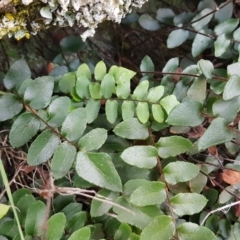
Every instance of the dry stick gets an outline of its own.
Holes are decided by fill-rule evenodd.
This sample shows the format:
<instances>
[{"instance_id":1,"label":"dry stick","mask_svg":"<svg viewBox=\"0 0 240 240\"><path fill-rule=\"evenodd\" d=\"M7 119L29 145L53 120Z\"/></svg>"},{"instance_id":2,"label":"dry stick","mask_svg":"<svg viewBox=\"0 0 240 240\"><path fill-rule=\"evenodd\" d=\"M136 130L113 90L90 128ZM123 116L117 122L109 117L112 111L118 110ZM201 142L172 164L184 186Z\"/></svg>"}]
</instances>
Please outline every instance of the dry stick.
<instances>
[{"instance_id":1,"label":"dry stick","mask_svg":"<svg viewBox=\"0 0 240 240\"><path fill-rule=\"evenodd\" d=\"M202 221L200 225L202 226L210 215L214 213L219 211L223 211L223 210L231 208L231 207L236 205L239 204L240 204L240 201L236 201L238 202L231 203L225 206L221 207L218 208L209 212Z\"/></svg>"}]
</instances>

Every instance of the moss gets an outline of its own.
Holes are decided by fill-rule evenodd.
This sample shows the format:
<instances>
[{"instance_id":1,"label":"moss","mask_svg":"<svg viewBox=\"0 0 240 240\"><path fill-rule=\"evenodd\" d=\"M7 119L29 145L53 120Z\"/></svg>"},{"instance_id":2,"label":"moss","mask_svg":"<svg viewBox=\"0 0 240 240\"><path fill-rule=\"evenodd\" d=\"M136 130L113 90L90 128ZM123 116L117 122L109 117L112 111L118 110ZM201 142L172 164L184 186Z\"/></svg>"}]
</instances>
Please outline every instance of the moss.
<instances>
[{"instance_id":1,"label":"moss","mask_svg":"<svg viewBox=\"0 0 240 240\"><path fill-rule=\"evenodd\" d=\"M11 1L7 1L8 5L0 6L0 38L7 34L9 37L13 36L17 39L20 39L24 37L30 37L30 34L36 34L39 30L48 28L51 26L73 26L74 24L85 29L82 35L83 40L90 36L93 36L98 24L106 20L112 20L110 21L120 22L125 15L132 10L132 7L141 7L146 0L108 0L103 1L99 0L90 0L86 1L74 0L15 0Z\"/></svg>"}]
</instances>

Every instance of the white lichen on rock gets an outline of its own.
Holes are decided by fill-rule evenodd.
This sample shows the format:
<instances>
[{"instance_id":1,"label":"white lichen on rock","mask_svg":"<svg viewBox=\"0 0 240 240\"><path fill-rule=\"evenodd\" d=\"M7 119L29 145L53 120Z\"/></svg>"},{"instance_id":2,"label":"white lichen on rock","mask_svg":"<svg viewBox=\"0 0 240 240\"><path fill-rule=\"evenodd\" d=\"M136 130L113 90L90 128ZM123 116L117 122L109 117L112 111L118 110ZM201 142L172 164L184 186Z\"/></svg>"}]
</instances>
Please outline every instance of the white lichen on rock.
<instances>
[{"instance_id":1,"label":"white lichen on rock","mask_svg":"<svg viewBox=\"0 0 240 240\"><path fill-rule=\"evenodd\" d=\"M84 40L88 37L93 36L98 25L100 23L106 20L114 21L119 23L124 16L128 13L131 12L133 7L138 8L142 6L147 0L11 0L13 1L5 0L6 1L0 1L0 38L7 34L16 38L19 39L25 36L28 37L32 34L36 34L39 30L47 28L51 26L60 26L60 27L77 25L77 26L85 28L81 36ZM4 2L6 3L1 5Z\"/></svg>"}]
</instances>

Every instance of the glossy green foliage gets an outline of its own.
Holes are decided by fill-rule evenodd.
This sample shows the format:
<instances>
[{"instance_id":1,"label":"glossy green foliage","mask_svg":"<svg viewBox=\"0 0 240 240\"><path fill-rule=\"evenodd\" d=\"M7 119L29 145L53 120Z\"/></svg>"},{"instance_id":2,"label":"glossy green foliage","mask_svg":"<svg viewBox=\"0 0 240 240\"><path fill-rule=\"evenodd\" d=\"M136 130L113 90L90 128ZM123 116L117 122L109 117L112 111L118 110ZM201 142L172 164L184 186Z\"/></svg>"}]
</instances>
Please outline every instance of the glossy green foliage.
<instances>
[{"instance_id":1,"label":"glossy green foliage","mask_svg":"<svg viewBox=\"0 0 240 240\"><path fill-rule=\"evenodd\" d=\"M215 219L220 219L218 215L214 213L201 225L207 211L234 200L229 192L238 191L238 186L229 186L221 193L214 189L209 189L208 180L210 176L220 172L223 157L211 152L212 148L220 146L226 150L226 154L232 157L238 153L239 110L240 88L240 66L238 62L228 65L227 69L217 69L213 62L207 59L192 62L175 57L168 60L162 71L161 81L155 81L156 75L154 62L149 56L145 56L140 63L141 79L131 69L115 66L108 67L102 60L93 67L84 63L69 72L63 71L61 76L44 76L32 80L26 63L22 60L14 64L6 75L4 82L6 89L0 98L0 121L10 126L9 141L12 147L16 149L20 147L27 152L24 171L33 171L36 176L46 172L47 180L40 178L30 186L36 195L23 188L14 193L13 198L16 206L19 210L19 220L26 239L40 238L53 239L81 239L85 240L110 238L118 240L179 239L207 239L214 240L219 233L223 239L233 238L238 232L236 223L231 225L232 215L228 218L222 214L220 226L214 226ZM155 19L146 15L139 18L140 25L153 31L161 27L159 21L179 26L200 19L191 25L197 32L193 40L192 56L197 56L210 45L217 54L225 54L224 46L220 51L217 46L220 40L235 31L238 21L223 19L219 15L211 13L213 1L202 1L196 13L177 14L169 10L158 10ZM0 224L0 234L12 239L19 239L16 223L12 220L8 203L2 209ZM189 38L189 31L185 29L174 29L166 41L169 48L177 47ZM20 65L24 78L16 82L16 77ZM218 25L212 30L207 28L214 17ZM217 39L208 38L203 34L212 34L213 30ZM237 164L231 164L230 168L239 169ZM51 196L53 208L47 204ZM74 51L64 47L64 41L62 47L64 51ZM182 75L176 78L179 68ZM201 20L206 13L210 15ZM36 198L37 193L43 198ZM233 35L237 38L238 32Z\"/></svg>"}]
</instances>

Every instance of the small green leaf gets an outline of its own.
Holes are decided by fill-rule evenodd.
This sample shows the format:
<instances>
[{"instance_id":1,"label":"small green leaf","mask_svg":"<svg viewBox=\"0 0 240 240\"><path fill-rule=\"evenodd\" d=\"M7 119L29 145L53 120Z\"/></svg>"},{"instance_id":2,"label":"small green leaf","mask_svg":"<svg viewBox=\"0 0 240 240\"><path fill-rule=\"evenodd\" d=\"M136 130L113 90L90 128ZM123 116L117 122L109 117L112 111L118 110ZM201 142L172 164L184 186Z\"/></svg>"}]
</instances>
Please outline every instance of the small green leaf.
<instances>
[{"instance_id":1,"label":"small green leaf","mask_svg":"<svg viewBox=\"0 0 240 240\"><path fill-rule=\"evenodd\" d=\"M201 70L203 74L207 79L211 79L212 78L212 74L214 70L214 67L211 61L202 59L199 61L198 62L198 66Z\"/></svg>"},{"instance_id":2,"label":"small green leaf","mask_svg":"<svg viewBox=\"0 0 240 240\"><path fill-rule=\"evenodd\" d=\"M231 141L233 137L233 133L227 127L226 121L222 118L218 117L212 121L210 125L199 140L198 144L198 148L199 150L203 150L211 146L214 146L223 143Z\"/></svg>"},{"instance_id":3,"label":"small green leaf","mask_svg":"<svg viewBox=\"0 0 240 240\"><path fill-rule=\"evenodd\" d=\"M159 141L156 144L156 148L157 146L159 156L163 158L167 158L171 156L176 156L192 149L193 145L191 141L185 138L178 136L172 136L168 137L161 137Z\"/></svg>"},{"instance_id":4,"label":"small green leaf","mask_svg":"<svg viewBox=\"0 0 240 240\"><path fill-rule=\"evenodd\" d=\"M102 61L100 61L100 63L99 61L95 67L94 71L94 75L95 79L100 81L104 78L105 74L106 76L107 68L104 62Z\"/></svg>"},{"instance_id":5,"label":"small green leaf","mask_svg":"<svg viewBox=\"0 0 240 240\"><path fill-rule=\"evenodd\" d=\"M225 101L221 99L216 100L213 104L212 107L212 111L214 115L218 117L218 116L224 119L225 119L226 123L230 123L233 122L236 117L239 110L240 102L240 97L235 97L235 98Z\"/></svg>"},{"instance_id":6,"label":"small green leaf","mask_svg":"<svg viewBox=\"0 0 240 240\"><path fill-rule=\"evenodd\" d=\"M113 211L117 214L118 214L117 218L120 222L127 223L131 225L135 226L141 229L144 229L154 218L154 217L158 216L161 212L157 206L151 205L153 206L138 207L131 204L128 201L125 197L122 196L117 198L116 203L127 209L124 209L117 206L113 206Z\"/></svg>"},{"instance_id":7,"label":"small green leaf","mask_svg":"<svg viewBox=\"0 0 240 240\"><path fill-rule=\"evenodd\" d=\"M113 132L117 135L123 138L135 140L133 139L143 139L143 140L148 138L149 134L147 126L145 126L138 121L139 120L135 118L131 118L126 120L125 120L117 125L114 129Z\"/></svg>"},{"instance_id":8,"label":"small green leaf","mask_svg":"<svg viewBox=\"0 0 240 240\"><path fill-rule=\"evenodd\" d=\"M167 113L168 115L178 104L179 106L179 102L177 100L175 95L169 95L165 97L160 101L160 103L164 109Z\"/></svg>"},{"instance_id":9,"label":"small green leaf","mask_svg":"<svg viewBox=\"0 0 240 240\"><path fill-rule=\"evenodd\" d=\"M28 112L26 112L22 114L14 121L9 135L9 139L11 144L14 148L22 146L27 143L30 139L36 135L40 127L40 121L32 114Z\"/></svg>"},{"instance_id":10,"label":"small green leaf","mask_svg":"<svg viewBox=\"0 0 240 240\"><path fill-rule=\"evenodd\" d=\"M140 66L141 73L142 72L154 72L154 65L152 60L147 54L142 60ZM143 76L151 76L149 77L153 76L153 73L142 73Z\"/></svg>"},{"instance_id":11,"label":"small green leaf","mask_svg":"<svg viewBox=\"0 0 240 240\"><path fill-rule=\"evenodd\" d=\"M106 104L105 105L105 111L107 119L110 123L114 124L117 118L118 114L118 102L115 100L107 100Z\"/></svg>"},{"instance_id":12,"label":"small green leaf","mask_svg":"<svg viewBox=\"0 0 240 240\"><path fill-rule=\"evenodd\" d=\"M5 76L4 81L4 85L7 89L11 90L13 89L18 90L22 84L24 80L29 78L31 77L31 73L29 68L25 60L21 59L13 63Z\"/></svg>"},{"instance_id":13,"label":"small green leaf","mask_svg":"<svg viewBox=\"0 0 240 240\"><path fill-rule=\"evenodd\" d=\"M202 195L201 194L193 193L179 193L170 199L170 203L172 207L173 212L178 215L180 216L187 215L192 215L196 213L199 213L206 205L208 200Z\"/></svg>"},{"instance_id":14,"label":"small green leaf","mask_svg":"<svg viewBox=\"0 0 240 240\"><path fill-rule=\"evenodd\" d=\"M28 152L27 159L28 164L32 166L33 165L38 165L45 162L50 159L57 146L59 145L60 141L59 137L53 132L50 130L46 130L40 134L33 142L30 147Z\"/></svg>"},{"instance_id":15,"label":"small green leaf","mask_svg":"<svg viewBox=\"0 0 240 240\"><path fill-rule=\"evenodd\" d=\"M9 205L4 204L0 203L0 219L2 219L7 213L10 207Z\"/></svg>"},{"instance_id":16,"label":"small green leaf","mask_svg":"<svg viewBox=\"0 0 240 240\"><path fill-rule=\"evenodd\" d=\"M161 215L156 217L155 217L153 221L145 228L143 230L140 236L140 240L155 240L160 239L164 240L171 239L174 234L175 230L175 228L173 220L170 216Z\"/></svg>"},{"instance_id":17,"label":"small green leaf","mask_svg":"<svg viewBox=\"0 0 240 240\"><path fill-rule=\"evenodd\" d=\"M136 113L138 118L140 122L144 124L147 123L148 120L150 115L149 110L148 103L146 102L139 102L137 105L136 109Z\"/></svg>"},{"instance_id":18,"label":"small green leaf","mask_svg":"<svg viewBox=\"0 0 240 240\"><path fill-rule=\"evenodd\" d=\"M21 111L23 107L21 103L20 103L18 99L15 95L8 93L6 94L4 94L0 99L0 122L3 121L5 121L12 118L16 115Z\"/></svg>"},{"instance_id":19,"label":"small green leaf","mask_svg":"<svg viewBox=\"0 0 240 240\"><path fill-rule=\"evenodd\" d=\"M86 108L85 108L87 112L87 123L92 123L98 116L100 108L101 102L100 104L100 100L98 100L90 99L87 103Z\"/></svg>"},{"instance_id":20,"label":"small green leaf","mask_svg":"<svg viewBox=\"0 0 240 240\"><path fill-rule=\"evenodd\" d=\"M134 191L133 192L130 197L130 203L134 204L134 205L142 207L145 206L152 205L156 205L160 204L164 202L166 198L166 195L165 184L161 182L155 182L151 181L153 182L148 182L139 187Z\"/></svg>"},{"instance_id":21,"label":"small green leaf","mask_svg":"<svg viewBox=\"0 0 240 240\"><path fill-rule=\"evenodd\" d=\"M131 89L130 88L130 78L129 80L124 72L120 77L117 83L116 92L116 94L118 98L127 99L129 97Z\"/></svg>"},{"instance_id":22,"label":"small green leaf","mask_svg":"<svg viewBox=\"0 0 240 240\"><path fill-rule=\"evenodd\" d=\"M187 96L191 99L200 103L203 104L206 97L207 89L207 83L206 78L202 75L197 79L195 80L189 89L187 93Z\"/></svg>"},{"instance_id":23,"label":"small green leaf","mask_svg":"<svg viewBox=\"0 0 240 240\"><path fill-rule=\"evenodd\" d=\"M125 162L131 165L136 166L140 168L145 168L150 169L156 166L158 153L156 148L152 146L135 146L127 148L122 152L121 157L123 160Z\"/></svg>"},{"instance_id":24,"label":"small green leaf","mask_svg":"<svg viewBox=\"0 0 240 240\"><path fill-rule=\"evenodd\" d=\"M181 224L177 229L179 240L189 240L190 238L196 240L202 240L207 238L209 240L215 240L217 239L215 235L211 230L206 227L197 225L197 224L189 222L187 223L188 222Z\"/></svg>"},{"instance_id":25,"label":"small green leaf","mask_svg":"<svg viewBox=\"0 0 240 240\"><path fill-rule=\"evenodd\" d=\"M86 99L90 98L89 88L90 82L90 81L87 76L82 74L83 75L79 75L76 82L76 92L79 97L83 99L86 98Z\"/></svg>"},{"instance_id":26,"label":"small green leaf","mask_svg":"<svg viewBox=\"0 0 240 240\"><path fill-rule=\"evenodd\" d=\"M237 62L227 65L227 74L230 76L234 75L238 75L239 77L240 73L240 62Z\"/></svg>"},{"instance_id":27,"label":"small green leaf","mask_svg":"<svg viewBox=\"0 0 240 240\"><path fill-rule=\"evenodd\" d=\"M82 228L72 233L68 240L90 240L91 235L91 231L89 227L86 227Z\"/></svg>"},{"instance_id":28,"label":"small green leaf","mask_svg":"<svg viewBox=\"0 0 240 240\"><path fill-rule=\"evenodd\" d=\"M67 116L62 125L61 134L65 137L70 141L73 141L79 138L83 133L86 127L87 123L87 111L83 108L79 108L74 110Z\"/></svg>"},{"instance_id":29,"label":"small green leaf","mask_svg":"<svg viewBox=\"0 0 240 240\"><path fill-rule=\"evenodd\" d=\"M64 214L60 212L51 216L49 220L47 222L47 227L48 225L47 232L47 240L52 240L61 239L61 238L63 234L66 222L66 218Z\"/></svg>"},{"instance_id":30,"label":"small green leaf","mask_svg":"<svg viewBox=\"0 0 240 240\"><path fill-rule=\"evenodd\" d=\"M213 9L205 8L192 19L192 22L195 22L192 24L193 28L197 31L200 31L202 29L209 23L213 16L213 12L212 14L209 14L213 11L211 10Z\"/></svg>"},{"instance_id":31,"label":"small green leaf","mask_svg":"<svg viewBox=\"0 0 240 240\"><path fill-rule=\"evenodd\" d=\"M169 60L168 61L162 71L163 72L171 72L169 73L175 72L179 65L179 58L177 57L173 58L172 58Z\"/></svg>"},{"instance_id":32,"label":"small green leaf","mask_svg":"<svg viewBox=\"0 0 240 240\"><path fill-rule=\"evenodd\" d=\"M24 225L25 232L27 235L36 236L40 236L43 230L43 225L45 222L46 208L45 204L41 201L38 200L30 205L27 211L27 214L25 222L25 227Z\"/></svg>"},{"instance_id":33,"label":"small green leaf","mask_svg":"<svg viewBox=\"0 0 240 240\"><path fill-rule=\"evenodd\" d=\"M195 57L199 56L204 50L212 46L213 44L213 40L211 37L205 36L211 32L208 30L203 29L199 31L199 32L194 39L192 44L192 48L191 53L192 51L192 56Z\"/></svg>"},{"instance_id":34,"label":"small green leaf","mask_svg":"<svg viewBox=\"0 0 240 240\"><path fill-rule=\"evenodd\" d=\"M54 153L51 163L51 171L55 179L61 178L65 176L68 172L72 166L73 163L75 159L76 153L76 149L74 146L67 142L64 142L60 145L59 145Z\"/></svg>"},{"instance_id":35,"label":"small green leaf","mask_svg":"<svg viewBox=\"0 0 240 240\"><path fill-rule=\"evenodd\" d=\"M222 34L228 34L233 32L236 27L237 27L239 23L239 19L237 18L232 19L234 18L230 19L229 19L215 26L214 31L218 36Z\"/></svg>"},{"instance_id":36,"label":"small green leaf","mask_svg":"<svg viewBox=\"0 0 240 240\"><path fill-rule=\"evenodd\" d=\"M96 99L101 99L100 86L101 85L97 82L91 82L89 85L89 90L91 98Z\"/></svg>"},{"instance_id":37,"label":"small green leaf","mask_svg":"<svg viewBox=\"0 0 240 240\"><path fill-rule=\"evenodd\" d=\"M88 80L92 81L91 80L92 78L92 74L90 69L86 63L82 64L78 67L76 74L77 78L81 76L86 76Z\"/></svg>"},{"instance_id":38,"label":"small green leaf","mask_svg":"<svg viewBox=\"0 0 240 240\"><path fill-rule=\"evenodd\" d=\"M154 120L158 122L158 123L162 123L164 121L165 115L163 110L161 106L157 104L152 104L152 112Z\"/></svg>"},{"instance_id":39,"label":"small green leaf","mask_svg":"<svg viewBox=\"0 0 240 240\"><path fill-rule=\"evenodd\" d=\"M126 100L122 103L121 109L122 111L122 116L123 120L126 120L130 118L133 118L134 116L135 107L134 102Z\"/></svg>"},{"instance_id":40,"label":"small green leaf","mask_svg":"<svg viewBox=\"0 0 240 240\"><path fill-rule=\"evenodd\" d=\"M60 88L61 92L66 93L70 93L73 89L75 86L76 82L76 78L75 73L71 72L68 72L63 75L59 81L59 90Z\"/></svg>"},{"instance_id":41,"label":"small green leaf","mask_svg":"<svg viewBox=\"0 0 240 240\"><path fill-rule=\"evenodd\" d=\"M139 17L138 21L141 26L142 27L147 30L150 31L155 31L159 29L160 29L160 23L156 20L152 18L149 14L143 14Z\"/></svg>"},{"instance_id":42,"label":"small green leaf","mask_svg":"<svg viewBox=\"0 0 240 240\"><path fill-rule=\"evenodd\" d=\"M145 80L141 82L140 83L135 89L133 93L132 98L135 100L143 100L148 91L149 85L149 81L147 80Z\"/></svg>"},{"instance_id":43,"label":"small green leaf","mask_svg":"<svg viewBox=\"0 0 240 240\"><path fill-rule=\"evenodd\" d=\"M149 181L145 179L134 179L127 181L124 185L124 191L123 189L124 196L129 196L139 187L145 184L146 183L150 182Z\"/></svg>"},{"instance_id":44,"label":"small green leaf","mask_svg":"<svg viewBox=\"0 0 240 240\"><path fill-rule=\"evenodd\" d=\"M113 75L117 83L121 76L122 74L126 79L130 79L133 78L136 74L137 73L133 71L123 67L119 67L114 65L110 68L109 73Z\"/></svg>"},{"instance_id":45,"label":"small green leaf","mask_svg":"<svg viewBox=\"0 0 240 240\"><path fill-rule=\"evenodd\" d=\"M102 128L95 128L89 132L80 139L78 143L79 147L84 151L90 151L99 149L105 142L107 138L107 130Z\"/></svg>"},{"instance_id":46,"label":"small green leaf","mask_svg":"<svg viewBox=\"0 0 240 240\"><path fill-rule=\"evenodd\" d=\"M190 127L198 126L203 122L204 118L201 114L202 104L198 102L192 100L188 100L178 105L169 115L167 119L168 124L180 126L192 126Z\"/></svg>"},{"instance_id":47,"label":"small green leaf","mask_svg":"<svg viewBox=\"0 0 240 240\"><path fill-rule=\"evenodd\" d=\"M162 97L164 93L164 86L160 86L162 85L155 87L150 89L149 91L149 95L148 93L146 100L150 102L155 103L160 100L161 96Z\"/></svg>"},{"instance_id":48,"label":"small green leaf","mask_svg":"<svg viewBox=\"0 0 240 240\"><path fill-rule=\"evenodd\" d=\"M173 185L180 182L185 182L190 180L197 176L200 170L199 167L191 163L178 161L176 162L172 162L170 163L163 169L165 180L169 183Z\"/></svg>"},{"instance_id":49,"label":"small green leaf","mask_svg":"<svg viewBox=\"0 0 240 240\"><path fill-rule=\"evenodd\" d=\"M109 155L105 153L86 153L78 152L76 162L76 170L78 175L87 181L96 185L97 186L103 187L110 190L118 192L122 191L122 187L121 180L113 164Z\"/></svg>"},{"instance_id":50,"label":"small green leaf","mask_svg":"<svg viewBox=\"0 0 240 240\"><path fill-rule=\"evenodd\" d=\"M219 10L215 12L214 17L219 23L223 22L231 18L232 17L233 9L234 4L231 2L229 2L226 6L225 4L227 3L223 2L219 5L218 10L219 8Z\"/></svg>"},{"instance_id":51,"label":"small green leaf","mask_svg":"<svg viewBox=\"0 0 240 240\"><path fill-rule=\"evenodd\" d=\"M167 46L169 49L177 47L184 43L188 38L189 36L189 32L188 30L180 29L176 29L178 30L173 30L168 36L167 42Z\"/></svg>"},{"instance_id":52,"label":"small green leaf","mask_svg":"<svg viewBox=\"0 0 240 240\"><path fill-rule=\"evenodd\" d=\"M94 199L93 199L91 203L91 209L90 211L91 217L98 217L103 215L109 211L112 207L113 206L109 203L101 201ZM113 201L118 197L118 193L109 191L110 190L103 189L98 192L98 195L106 197L112 201Z\"/></svg>"},{"instance_id":53,"label":"small green leaf","mask_svg":"<svg viewBox=\"0 0 240 240\"><path fill-rule=\"evenodd\" d=\"M114 236L114 240L117 240L128 239L128 238L132 232L132 230L130 226L126 223L121 223L121 224L118 229L115 233Z\"/></svg>"},{"instance_id":54,"label":"small green leaf","mask_svg":"<svg viewBox=\"0 0 240 240\"><path fill-rule=\"evenodd\" d=\"M48 124L54 128L59 127L61 126L65 118L66 118L70 111L71 102L69 98L67 97L58 97L60 98L56 98L49 106L48 111L49 118L48 119Z\"/></svg>"},{"instance_id":55,"label":"small green leaf","mask_svg":"<svg viewBox=\"0 0 240 240\"><path fill-rule=\"evenodd\" d=\"M112 95L115 89L115 81L114 77L110 74L108 74L110 73L106 74L101 82L100 94L106 99L109 99Z\"/></svg>"},{"instance_id":56,"label":"small green leaf","mask_svg":"<svg viewBox=\"0 0 240 240\"><path fill-rule=\"evenodd\" d=\"M237 96L240 96L240 77L237 75L232 75L225 86L223 94L223 98L224 100L228 100L232 99Z\"/></svg>"},{"instance_id":57,"label":"small green leaf","mask_svg":"<svg viewBox=\"0 0 240 240\"><path fill-rule=\"evenodd\" d=\"M214 42L215 56L218 57L219 57L226 52L227 48L230 46L231 42L231 40L228 35L223 34L219 36L218 36L216 41Z\"/></svg>"},{"instance_id":58,"label":"small green leaf","mask_svg":"<svg viewBox=\"0 0 240 240\"><path fill-rule=\"evenodd\" d=\"M47 107L50 102L53 91L54 83L54 78L50 76L44 76L36 79L32 82L30 84L27 88L24 94L24 100L28 103L29 103L31 107L38 110L39 109Z\"/></svg>"}]
</instances>

